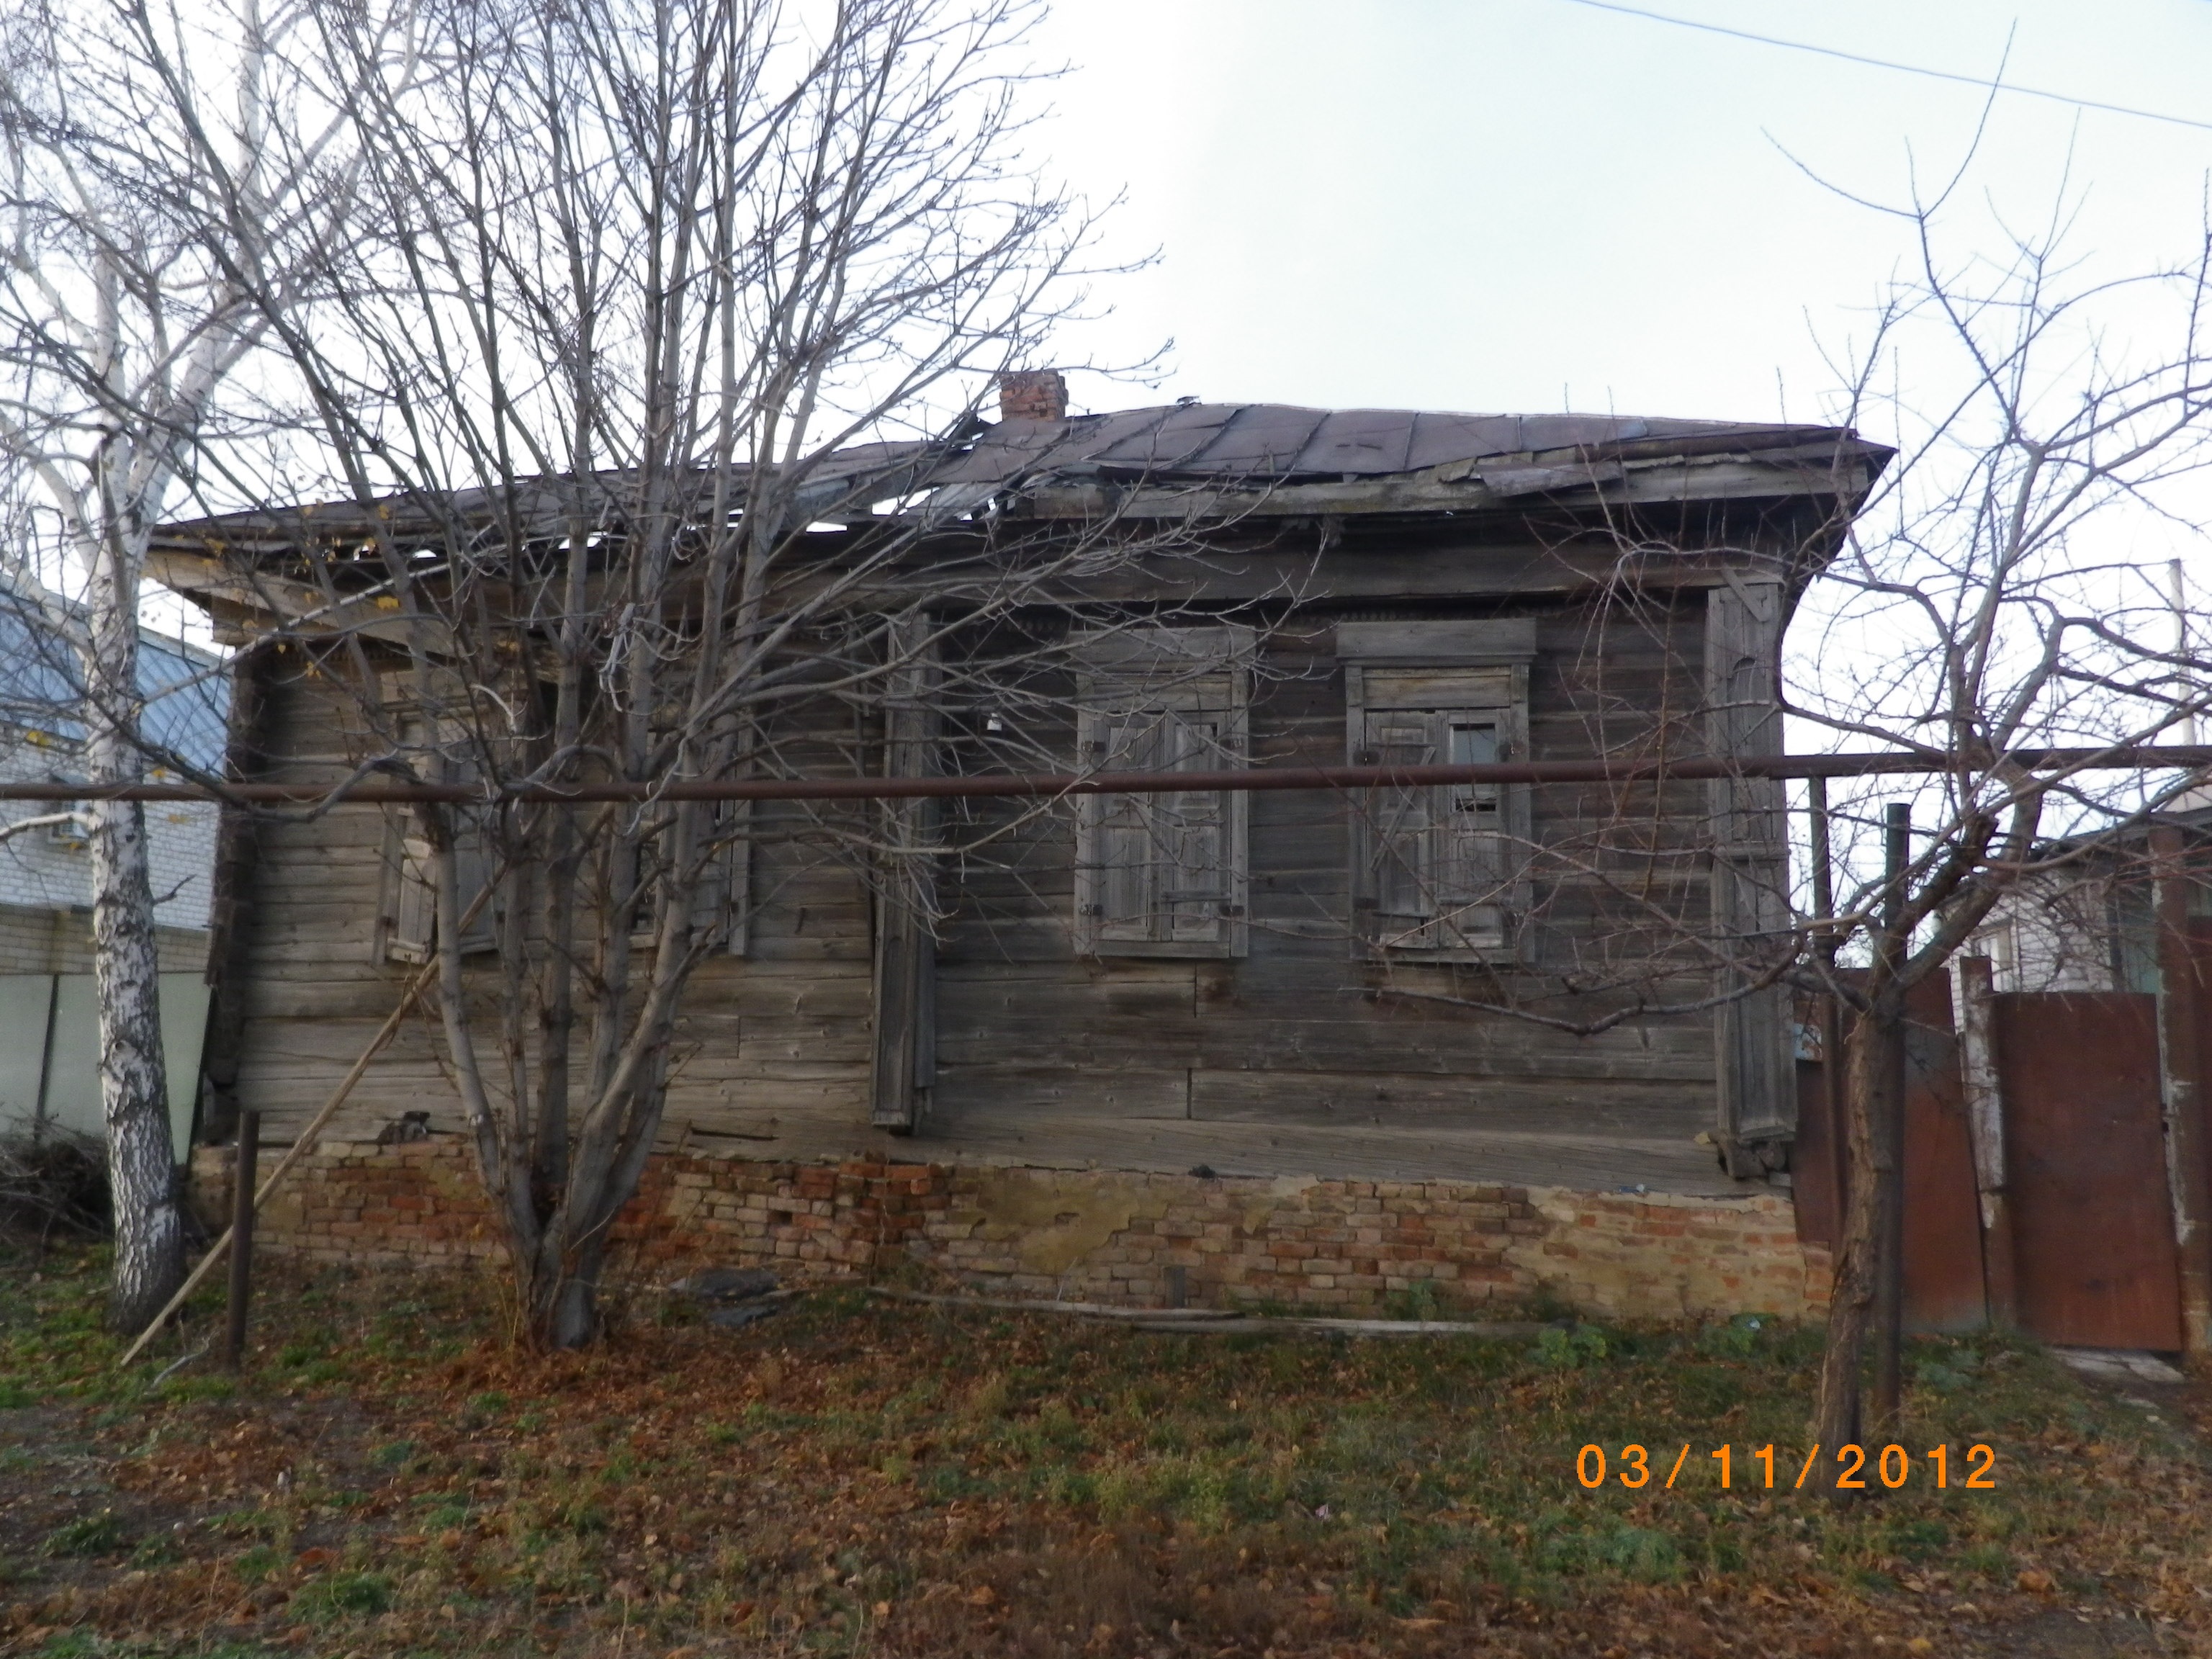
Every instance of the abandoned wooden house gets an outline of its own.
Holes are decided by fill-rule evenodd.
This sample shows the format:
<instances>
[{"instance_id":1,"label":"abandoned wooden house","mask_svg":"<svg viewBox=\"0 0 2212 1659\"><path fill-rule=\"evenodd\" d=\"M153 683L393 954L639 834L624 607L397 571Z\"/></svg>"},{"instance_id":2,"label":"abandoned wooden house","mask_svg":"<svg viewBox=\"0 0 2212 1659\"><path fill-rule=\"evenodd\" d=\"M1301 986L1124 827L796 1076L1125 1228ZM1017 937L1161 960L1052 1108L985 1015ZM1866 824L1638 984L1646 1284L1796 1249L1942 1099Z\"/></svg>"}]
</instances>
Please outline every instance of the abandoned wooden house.
<instances>
[{"instance_id":1,"label":"abandoned wooden house","mask_svg":"<svg viewBox=\"0 0 2212 1659\"><path fill-rule=\"evenodd\" d=\"M1782 787L1739 780L1089 797L1036 806L963 802L969 827L1000 825L990 857L947 856L925 916L874 899L859 873L792 833L800 805L759 803L727 875L720 947L691 980L668 1083L669 1153L789 1167L835 1159L1115 1174L1712 1196L1757 1192L1782 1215L1796 1108L1789 1007L1780 992L1714 1001L1715 958L1682 942L1787 926ZM1109 568L1066 601L1075 635L1104 606L1121 625L1070 651L1065 716L1028 735L1068 771L1777 753L1778 641L1889 452L1832 428L1572 416L1498 416L1195 404L1071 417L1053 375L1020 388L1030 398L932 457L922 492L962 492L1044 533L1117 534L1173 517L1192 550ZM429 943L402 811L361 808L264 826L253 866L228 894L209 1073L222 1097L261 1111L266 1137L290 1139L361 1052ZM363 758L343 687L351 653L386 649L374 603L300 580L293 548L262 524L207 520L165 530L154 553L160 580L202 605L232 643L283 634L241 695L261 779L334 783ZM376 1062L331 1133L358 1146L409 1110L451 1132L459 1110L431 1019L417 1018ZM848 754L863 770L965 765L945 733L878 719ZM904 493L813 531L830 558L910 510ZM1594 1030L1589 1015L1642 1000L1642 1009Z\"/></svg>"}]
</instances>

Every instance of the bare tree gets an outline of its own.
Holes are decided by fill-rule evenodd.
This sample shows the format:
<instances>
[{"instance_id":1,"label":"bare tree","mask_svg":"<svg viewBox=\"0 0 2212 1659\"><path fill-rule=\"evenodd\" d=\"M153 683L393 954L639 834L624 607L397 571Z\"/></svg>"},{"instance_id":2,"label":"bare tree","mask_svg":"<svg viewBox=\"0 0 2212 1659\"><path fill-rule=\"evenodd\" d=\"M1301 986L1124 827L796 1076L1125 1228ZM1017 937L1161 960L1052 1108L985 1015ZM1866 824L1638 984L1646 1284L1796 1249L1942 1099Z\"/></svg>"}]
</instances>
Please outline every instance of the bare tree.
<instances>
[{"instance_id":1,"label":"bare tree","mask_svg":"<svg viewBox=\"0 0 2212 1659\"><path fill-rule=\"evenodd\" d=\"M72 714L84 721L82 773L88 784L123 784L143 775L145 750L138 656L142 573L150 532L181 495L210 482L218 453L266 422L242 376L275 315L300 301L340 234L347 202L343 170L327 151L336 118L304 100L282 53L298 15L264 19L255 0L203 9L192 22L131 0L27 0L0 21L0 470L12 521L31 528L12 557L34 562L43 552L81 602L44 604L35 629L73 652ZM112 1316L120 1329L141 1325L167 1298L185 1270L158 1022L155 942L143 807L99 800L88 805L105 1107L117 1238ZM239 205L226 219L207 212L216 199Z\"/></svg>"},{"instance_id":2,"label":"bare tree","mask_svg":"<svg viewBox=\"0 0 2212 1659\"><path fill-rule=\"evenodd\" d=\"M1835 422L1899 446L1870 494L1838 477L1833 495L1852 518L1815 526L1797 544L1739 550L1802 594L1784 659L1750 702L1780 706L1800 750L1912 752L1929 763L1928 782L1859 778L1817 792L1832 882L1788 879L1780 860L1734 873L1749 897L1731 915L1705 873L1731 861L1743 814L1778 820L1787 806L1783 786L1747 778L1699 799L1696 784L1620 783L1600 811L1537 814L1504 879L1468 903L1525 902L1519 925L1546 935L1523 962L1463 976L1453 991L1386 982L1382 991L1592 1034L1628 1023L1720 1013L1751 998L1805 992L1836 999L1850 1015L1843 1055L1850 1178L1814 1438L1829 1448L1862 1439L1867 1341L1900 1267L1904 1002L1914 987L1942 970L2008 892L2027 890L2045 906L2143 857L2143 830L2160 814L2202 799L2203 775L2029 767L2019 757L2042 746L2113 750L2191 739L2211 680L2201 640L2175 628L2166 553L2194 544L2212 471L2212 240L2172 268L2102 276L2075 254L2074 196L2032 231L1999 226L1999 258L1949 252L1965 173L1892 212L1915 253L1855 346L1837 353ZM1593 649L1590 670L1570 669L1598 749L1625 764L1706 750L1732 694L1711 680L1654 714L1611 708ZM1646 630L1664 653L1667 618L1638 585L1650 548L1624 523L1616 589L1592 610L1593 636ZM1877 1345L1874 1429L1893 1432L1899 1382L1894 1340Z\"/></svg>"},{"instance_id":3,"label":"bare tree","mask_svg":"<svg viewBox=\"0 0 2212 1659\"><path fill-rule=\"evenodd\" d=\"M345 7L315 13L347 97L372 234L314 307L263 309L321 425L319 459L344 501L228 518L203 532L212 560L250 584L343 704L356 778L393 774L456 785L458 797L394 825L395 956L434 963L442 1044L534 1340L568 1346L592 1338L611 1226L634 1195L659 1133L686 984L747 925L749 865L771 842L871 894L878 927L923 940L937 921L932 871L956 839L915 807L757 814L671 794L642 805L519 802L518 789L932 767L944 750L1014 756L1043 709L1065 709L1072 664L1089 641L1157 624L1157 613L1098 604L1071 627L1064 609L1110 569L1187 544L1182 526L1035 526L1000 511L1000 473L962 470L992 378L1034 361L1052 326L1081 305L1090 220L1023 160L1024 0L869 0L814 9L729 0L590 0L562 9L460 0L427 14L422 70L401 83Z\"/></svg>"},{"instance_id":4,"label":"bare tree","mask_svg":"<svg viewBox=\"0 0 2212 1659\"><path fill-rule=\"evenodd\" d=\"M1902 453L1821 585L1794 641L1798 665L1790 712L1835 746L1914 749L1945 769L1912 794L1862 786L1838 803L1841 822L1859 826L1834 915L1809 917L1805 981L1853 1011L1844 1058L1851 1194L1839 1252L1815 1432L1829 1446L1859 1439L1863 1354L1878 1302L1894 1294L1900 1255L1904 998L1943 968L2008 892L2093 880L2101 861L2140 856L2142 826L2202 781L2187 775L2026 769L2016 754L2041 744L2115 749L2186 738L2204 705L2205 662L2175 630L2158 544L2191 540L2212 465L2211 237L2175 267L2100 279L2075 251L2070 193L2041 227L2005 235L2002 258L1963 259L1948 252L1962 170L1944 189L1891 211L1910 234L1916 258L1848 364L1850 418L1896 433ZM1893 1340L1877 1351L1875 1431L1894 1432L1898 1387Z\"/></svg>"}]
</instances>

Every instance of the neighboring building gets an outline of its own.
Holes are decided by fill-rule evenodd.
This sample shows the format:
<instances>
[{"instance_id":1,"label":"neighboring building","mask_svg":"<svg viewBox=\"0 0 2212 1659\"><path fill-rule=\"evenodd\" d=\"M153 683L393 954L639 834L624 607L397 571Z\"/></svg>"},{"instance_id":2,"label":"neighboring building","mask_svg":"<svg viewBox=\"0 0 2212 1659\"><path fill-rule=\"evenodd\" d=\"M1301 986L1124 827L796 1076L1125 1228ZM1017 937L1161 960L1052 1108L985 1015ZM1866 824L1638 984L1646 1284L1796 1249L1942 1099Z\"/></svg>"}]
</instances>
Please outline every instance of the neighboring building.
<instances>
[{"instance_id":1,"label":"neighboring building","mask_svg":"<svg viewBox=\"0 0 2212 1659\"><path fill-rule=\"evenodd\" d=\"M0 841L0 1134L45 1121L91 1134L103 1132L97 1068L99 1016L93 984L89 857L80 826L63 823L25 830ZM160 957L163 1038L179 1157L189 1138L208 998L204 973L218 813L213 804L152 804L145 809ZM15 578L0 587L0 780L65 781L75 776L82 738L76 664L42 617L41 605L53 603ZM144 728L150 741L201 769L220 773L225 750L229 685L223 659L215 653L147 630L140 637L140 684L148 701ZM0 824L65 811L48 803L0 802Z\"/></svg>"},{"instance_id":2,"label":"neighboring building","mask_svg":"<svg viewBox=\"0 0 2212 1659\"><path fill-rule=\"evenodd\" d=\"M2055 866L2009 888L1960 952L1989 957L1994 989L2001 993L2151 992L2159 985L2153 871L2144 830L2136 828L2121 836L2078 843L2054 842L2039 850ZM2212 868L2212 805L2190 805L2158 820L2181 830L2194 869ZM2212 878L2199 874L2192 888L2191 915L2212 918ZM2072 860L2057 863L2072 847Z\"/></svg>"}]
</instances>

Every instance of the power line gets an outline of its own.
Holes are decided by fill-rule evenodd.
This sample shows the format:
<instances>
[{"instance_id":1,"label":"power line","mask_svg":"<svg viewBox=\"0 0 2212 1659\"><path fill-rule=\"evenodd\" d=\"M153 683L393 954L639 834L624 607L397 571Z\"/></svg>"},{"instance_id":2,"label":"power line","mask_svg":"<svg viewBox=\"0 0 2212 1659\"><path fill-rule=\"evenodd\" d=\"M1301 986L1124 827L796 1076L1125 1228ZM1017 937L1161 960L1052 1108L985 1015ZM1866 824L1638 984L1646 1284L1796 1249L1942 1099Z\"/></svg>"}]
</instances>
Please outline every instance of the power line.
<instances>
[{"instance_id":1,"label":"power line","mask_svg":"<svg viewBox=\"0 0 2212 1659\"><path fill-rule=\"evenodd\" d=\"M1774 37L1713 23L1663 14L1607 0L1571 0L1572 3L1695 30L1969 86L2034 97L2085 109L2136 117L2212 132L2212 122L2087 99L2010 82L1880 58L1811 43Z\"/></svg>"}]
</instances>

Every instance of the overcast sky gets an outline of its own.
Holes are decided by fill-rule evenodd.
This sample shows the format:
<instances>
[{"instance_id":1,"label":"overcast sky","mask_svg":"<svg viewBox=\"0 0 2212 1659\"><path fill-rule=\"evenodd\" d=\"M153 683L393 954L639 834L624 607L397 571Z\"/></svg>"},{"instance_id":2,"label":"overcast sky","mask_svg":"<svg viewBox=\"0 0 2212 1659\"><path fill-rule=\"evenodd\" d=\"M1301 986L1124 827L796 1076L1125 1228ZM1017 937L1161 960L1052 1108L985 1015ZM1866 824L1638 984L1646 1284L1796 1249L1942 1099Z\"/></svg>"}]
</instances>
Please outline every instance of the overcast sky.
<instances>
[{"instance_id":1,"label":"overcast sky","mask_svg":"<svg viewBox=\"0 0 2212 1659\"><path fill-rule=\"evenodd\" d=\"M1821 366L1814 337L1842 340L1900 256L1899 228L1821 189L1790 158L1854 191L1886 198L1957 164L1984 107L1974 88L1553 0L1060 0L1040 49L1072 64L1045 140L1053 165L1094 198L1127 191L1111 235L1122 252L1158 249L1157 267L1110 285L1117 315L1067 343L1112 362L1175 340L1159 393L1078 375L1077 406L1103 409L1175 397L1522 412L1562 409L1726 418L1808 417L1833 375ZM2047 0L1867 0L1847 9L1790 0L1643 0L1648 9L1900 62L2017 83L2212 122L2212 0L2108 0L2094 8ZM1974 178L1995 210L2022 219L2045 215L2068 165L2088 203L2078 246L2119 268L2185 256L2197 237L2212 131L2001 94ZM1960 229L1993 239L1994 222L1975 199Z\"/></svg>"}]
</instances>

